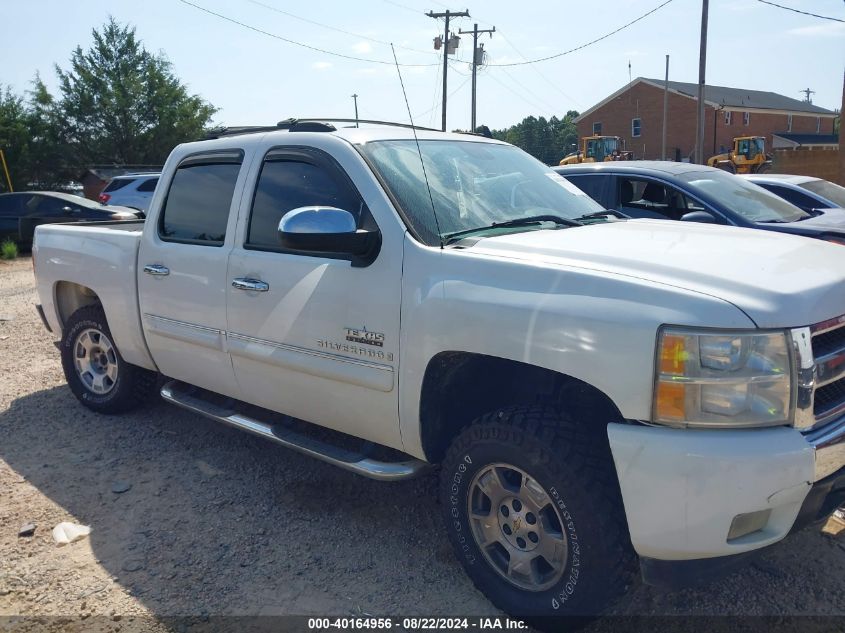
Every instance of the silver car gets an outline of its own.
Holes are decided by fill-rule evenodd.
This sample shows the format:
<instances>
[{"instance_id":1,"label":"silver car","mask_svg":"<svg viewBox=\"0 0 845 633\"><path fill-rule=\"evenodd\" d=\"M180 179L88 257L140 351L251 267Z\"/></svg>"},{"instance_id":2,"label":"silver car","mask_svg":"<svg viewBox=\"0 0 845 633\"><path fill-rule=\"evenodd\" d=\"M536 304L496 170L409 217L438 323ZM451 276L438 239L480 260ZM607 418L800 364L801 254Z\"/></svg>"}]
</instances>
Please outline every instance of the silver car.
<instances>
[{"instance_id":1,"label":"silver car","mask_svg":"<svg viewBox=\"0 0 845 633\"><path fill-rule=\"evenodd\" d=\"M754 174L741 176L788 201L806 211L810 211L818 209L845 208L845 187L816 177L793 175L769 174Z\"/></svg>"}]
</instances>

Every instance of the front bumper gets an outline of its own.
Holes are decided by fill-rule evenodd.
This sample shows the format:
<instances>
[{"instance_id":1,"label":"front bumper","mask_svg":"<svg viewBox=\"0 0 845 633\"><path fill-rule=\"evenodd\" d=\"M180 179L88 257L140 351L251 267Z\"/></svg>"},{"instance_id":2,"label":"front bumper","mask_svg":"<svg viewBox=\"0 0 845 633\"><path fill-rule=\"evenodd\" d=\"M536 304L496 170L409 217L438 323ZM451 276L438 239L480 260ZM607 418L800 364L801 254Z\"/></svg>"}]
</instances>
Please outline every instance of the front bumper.
<instances>
[{"instance_id":1,"label":"front bumper","mask_svg":"<svg viewBox=\"0 0 845 633\"><path fill-rule=\"evenodd\" d=\"M688 561L687 567L695 561L746 554L777 542L812 516L817 518L842 495L841 480L836 478L845 466L845 422L844 418L815 433L805 435L795 429L786 427L740 430L698 430L615 424L608 425L608 436L618 477L633 547L641 559L648 561ZM760 529L729 540L728 536L736 516L768 510L768 518ZM711 560L711 566L720 566L719 561Z\"/></svg>"}]
</instances>

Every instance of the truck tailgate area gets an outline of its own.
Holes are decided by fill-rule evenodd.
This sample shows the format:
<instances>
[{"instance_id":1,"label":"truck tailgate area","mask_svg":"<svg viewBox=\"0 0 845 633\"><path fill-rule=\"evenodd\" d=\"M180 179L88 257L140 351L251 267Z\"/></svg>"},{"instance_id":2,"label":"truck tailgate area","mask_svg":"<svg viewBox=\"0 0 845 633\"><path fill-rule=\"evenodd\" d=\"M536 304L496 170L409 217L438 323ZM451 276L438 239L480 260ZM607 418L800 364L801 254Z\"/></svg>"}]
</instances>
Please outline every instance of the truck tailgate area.
<instances>
[{"instance_id":1,"label":"truck tailgate area","mask_svg":"<svg viewBox=\"0 0 845 633\"><path fill-rule=\"evenodd\" d=\"M64 323L71 314L79 308L99 301L103 306L115 342L125 360L133 364L151 369L155 368L144 340L140 321L137 291L137 254L144 221L117 221L42 225L36 228L32 254L36 273L38 294L44 314L56 340L61 340Z\"/></svg>"}]
</instances>

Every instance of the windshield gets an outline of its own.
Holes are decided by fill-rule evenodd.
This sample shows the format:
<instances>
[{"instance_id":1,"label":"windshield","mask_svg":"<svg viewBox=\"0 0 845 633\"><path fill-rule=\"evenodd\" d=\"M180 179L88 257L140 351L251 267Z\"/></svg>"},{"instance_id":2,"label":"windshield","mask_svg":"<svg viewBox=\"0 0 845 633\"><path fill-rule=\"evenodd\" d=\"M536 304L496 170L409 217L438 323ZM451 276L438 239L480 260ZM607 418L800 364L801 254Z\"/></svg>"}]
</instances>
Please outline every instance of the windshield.
<instances>
[{"instance_id":1,"label":"windshield","mask_svg":"<svg viewBox=\"0 0 845 633\"><path fill-rule=\"evenodd\" d=\"M825 180L814 180L799 184L799 186L828 200L838 207L845 208L845 187L836 184Z\"/></svg>"},{"instance_id":2,"label":"windshield","mask_svg":"<svg viewBox=\"0 0 845 633\"><path fill-rule=\"evenodd\" d=\"M792 222L811 217L807 213L778 196L747 180L719 170L713 169L704 171L691 171L679 175L680 179L688 183L693 188L710 197L726 209L741 216L751 222Z\"/></svg>"},{"instance_id":3,"label":"windshield","mask_svg":"<svg viewBox=\"0 0 845 633\"><path fill-rule=\"evenodd\" d=\"M430 198L415 140L371 141L360 148L398 203L415 232L428 245L439 245L443 237L458 232L540 215L551 215L572 219L604 209L580 190L551 169L516 147L486 142L445 140L421 140L419 144L431 193ZM508 228L508 231L537 229L537 224ZM437 214L432 213L432 202Z\"/></svg>"}]
</instances>

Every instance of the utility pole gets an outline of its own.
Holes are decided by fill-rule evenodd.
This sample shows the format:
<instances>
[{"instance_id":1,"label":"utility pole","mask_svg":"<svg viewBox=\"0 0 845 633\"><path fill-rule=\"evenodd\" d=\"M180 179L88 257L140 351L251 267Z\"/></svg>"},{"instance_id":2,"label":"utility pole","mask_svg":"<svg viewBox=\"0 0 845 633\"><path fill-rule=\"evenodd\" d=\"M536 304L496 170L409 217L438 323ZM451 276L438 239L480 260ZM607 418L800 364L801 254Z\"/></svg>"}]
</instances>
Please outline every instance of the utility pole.
<instances>
[{"instance_id":1,"label":"utility pole","mask_svg":"<svg viewBox=\"0 0 845 633\"><path fill-rule=\"evenodd\" d=\"M707 31L709 8L709 0L702 0L702 11L700 45L699 76L697 112L696 143L695 162L699 164L704 164L704 107L706 63L707 35Z\"/></svg>"},{"instance_id":2,"label":"utility pole","mask_svg":"<svg viewBox=\"0 0 845 633\"><path fill-rule=\"evenodd\" d=\"M8 185L9 192L14 192L14 191L7 164L6 161L4 151L0 148L0 163L2 163L2 166Z\"/></svg>"},{"instance_id":3,"label":"utility pole","mask_svg":"<svg viewBox=\"0 0 845 633\"><path fill-rule=\"evenodd\" d=\"M354 94L350 96L352 97L354 101L355 119L356 124L355 127L359 127L358 120L359 119L358 112L357 101L358 95Z\"/></svg>"},{"instance_id":4,"label":"utility pole","mask_svg":"<svg viewBox=\"0 0 845 633\"><path fill-rule=\"evenodd\" d=\"M812 90L808 88L798 91L806 95L805 102L810 103L812 103L811 99L811 95L816 93Z\"/></svg>"},{"instance_id":5,"label":"utility pole","mask_svg":"<svg viewBox=\"0 0 845 633\"><path fill-rule=\"evenodd\" d=\"M669 70L669 56L667 53L666 58L666 64L664 90L663 111L662 133L661 156L661 160L666 160L667 158L666 152L667 138L667 127L668 105L668 92Z\"/></svg>"},{"instance_id":6,"label":"utility pole","mask_svg":"<svg viewBox=\"0 0 845 633\"><path fill-rule=\"evenodd\" d=\"M492 35L495 31L495 26L491 29L478 30L478 24L474 24L474 29L470 31L459 30L459 34L473 34L473 51L472 74L471 118L471 132L475 132L476 128L476 106L477 102L476 93L476 78L477 68L483 61L483 44L480 50L478 46L478 34L488 33Z\"/></svg>"},{"instance_id":7,"label":"utility pole","mask_svg":"<svg viewBox=\"0 0 845 633\"><path fill-rule=\"evenodd\" d=\"M442 131L446 131L447 121L447 83L448 57L450 45L449 36L449 31L450 19L453 17L470 17L468 10L460 12L454 12L447 10L444 12L437 12L429 11L426 15L432 18L445 18L445 25L443 43L443 75L442 98Z\"/></svg>"}]
</instances>

